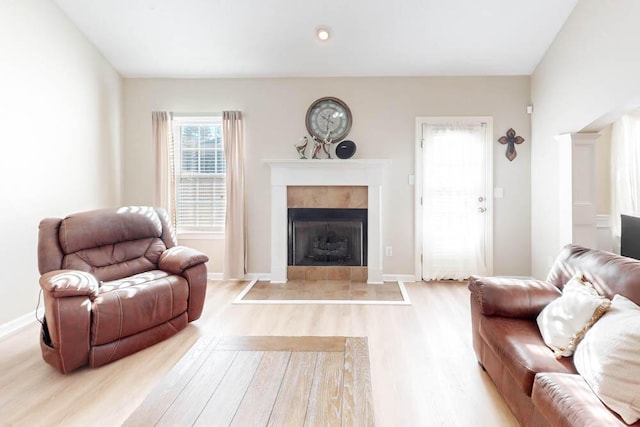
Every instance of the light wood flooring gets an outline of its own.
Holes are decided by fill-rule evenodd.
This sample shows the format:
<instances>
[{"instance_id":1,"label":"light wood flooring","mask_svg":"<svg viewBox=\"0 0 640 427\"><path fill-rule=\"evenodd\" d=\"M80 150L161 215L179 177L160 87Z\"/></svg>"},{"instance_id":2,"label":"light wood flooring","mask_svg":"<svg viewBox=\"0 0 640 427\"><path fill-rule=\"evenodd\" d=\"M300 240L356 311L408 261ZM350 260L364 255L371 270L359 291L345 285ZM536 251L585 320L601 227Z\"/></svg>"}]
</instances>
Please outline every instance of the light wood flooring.
<instances>
[{"instance_id":1,"label":"light wood flooring","mask_svg":"<svg viewBox=\"0 0 640 427\"><path fill-rule=\"evenodd\" d=\"M150 426L279 426L283 425L302 426L374 426L367 339L363 337L269 337L204 337L199 339L125 423L127 427Z\"/></svg>"},{"instance_id":2,"label":"light wood flooring","mask_svg":"<svg viewBox=\"0 0 640 427\"><path fill-rule=\"evenodd\" d=\"M40 358L38 323L0 339L0 425L116 426L122 424L197 340L205 336L368 336L373 402L376 426L518 426L491 381L478 365L472 350L468 291L465 284L452 282L405 283L412 305L246 305L231 304L248 282L209 282L203 317L173 337L152 347L97 369L84 368L67 375L58 374Z\"/></svg>"}]
</instances>

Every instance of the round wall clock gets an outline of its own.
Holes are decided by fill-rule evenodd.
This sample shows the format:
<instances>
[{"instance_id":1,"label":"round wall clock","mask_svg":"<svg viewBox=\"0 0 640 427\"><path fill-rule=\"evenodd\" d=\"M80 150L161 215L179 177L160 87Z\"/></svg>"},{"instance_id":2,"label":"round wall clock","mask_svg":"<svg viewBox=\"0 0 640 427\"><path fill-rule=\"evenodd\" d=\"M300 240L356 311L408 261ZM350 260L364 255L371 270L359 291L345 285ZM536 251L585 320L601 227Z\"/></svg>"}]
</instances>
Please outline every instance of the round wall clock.
<instances>
[{"instance_id":1,"label":"round wall clock","mask_svg":"<svg viewBox=\"0 0 640 427\"><path fill-rule=\"evenodd\" d=\"M335 143L340 141L348 135L352 124L352 117L350 109L344 102L337 98L333 97L323 97L313 102L307 111L306 116L306 126L309 134L320 140Z\"/></svg>"}]
</instances>

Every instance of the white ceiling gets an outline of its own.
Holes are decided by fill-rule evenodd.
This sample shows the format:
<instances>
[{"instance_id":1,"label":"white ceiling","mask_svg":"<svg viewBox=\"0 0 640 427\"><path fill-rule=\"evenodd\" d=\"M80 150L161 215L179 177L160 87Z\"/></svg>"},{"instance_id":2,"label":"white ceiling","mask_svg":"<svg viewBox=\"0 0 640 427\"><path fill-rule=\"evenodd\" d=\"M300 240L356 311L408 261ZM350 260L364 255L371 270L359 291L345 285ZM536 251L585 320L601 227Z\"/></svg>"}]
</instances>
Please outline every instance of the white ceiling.
<instances>
[{"instance_id":1,"label":"white ceiling","mask_svg":"<svg viewBox=\"0 0 640 427\"><path fill-rule=\"evenodd\" d=\"M114 67L126 77L281 77L304 76L530 75L579 0L398 0L394 2L374 0L53 0L94 44ZM330 40L322 43L314 38L316 27L327 25L333 33Z\"/></svg>"}]
</instances>

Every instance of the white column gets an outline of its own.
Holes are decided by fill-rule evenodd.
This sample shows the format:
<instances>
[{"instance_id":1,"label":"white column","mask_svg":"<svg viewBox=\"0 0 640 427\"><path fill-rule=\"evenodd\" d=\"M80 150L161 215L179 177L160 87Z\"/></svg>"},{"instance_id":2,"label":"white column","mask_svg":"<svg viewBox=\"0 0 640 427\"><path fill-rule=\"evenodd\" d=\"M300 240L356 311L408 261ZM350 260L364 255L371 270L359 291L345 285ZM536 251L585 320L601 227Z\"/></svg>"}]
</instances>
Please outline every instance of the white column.
<instances>
[{"instance_id":1,"label":"white column","mask_svg":"<svg viewBox=\"0 0 640 427\"><path fill-rule=\"evenodd\" d=\"M560 203L560 231L561 243L573 243L594 249L598 246L596 217L597 207L595 178L595 145L600 133L575 133L557 136L559 144L559 163L560 169L558 195Z\"/></svg>"},{"instance_id":2,"label":"white column","mask_svg":"<svg viewBox=\"0 0 640 427\"><path fill-rule=\"evenodd\" d=\"M286 283L287 279L288 234L287 229L287 189L286 185L272 185L271 198L271 283Z\"/></svg>"},{"instance_id":3,"label":"white column","mask_svg":"<svg viewBox=\"0 0 640 427\"><path fill-rule=\"evenodd\" d=\"M379 284L383 283L382 274L383 276L383 260L382 235L381 201L382 191L382 187L380 184L368 185L368 261L368 276L367 283L374 283Z\"/></svg>"}]
</instances>

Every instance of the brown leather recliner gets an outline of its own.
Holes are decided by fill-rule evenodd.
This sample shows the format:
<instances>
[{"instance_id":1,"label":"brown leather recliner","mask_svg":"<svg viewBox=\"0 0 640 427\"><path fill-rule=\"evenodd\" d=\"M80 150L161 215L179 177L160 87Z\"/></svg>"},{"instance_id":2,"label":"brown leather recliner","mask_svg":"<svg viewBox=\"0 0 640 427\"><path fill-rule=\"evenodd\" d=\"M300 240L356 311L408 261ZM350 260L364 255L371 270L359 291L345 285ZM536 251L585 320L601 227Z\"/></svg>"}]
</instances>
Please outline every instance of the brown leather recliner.
<instances>
[{"instance_id":1,"label":"brown leather recliner","mask_svg":"<svg viewBox=\"0 0 640 427\"><path fill-rule=\"evenodd\" d=\"M38 259L41 287L44 295L45 317L41 340L43 359L63 374L85 365L95 367L103 365L155 344L175 334L201 316L206 290L208 257L196 250L176 245L173 229L164 210L151 207L125 207L117 209L103 209L74 214L63 219L49 218L42 220L39 228Z\"/></svg>"}]
</instances>

